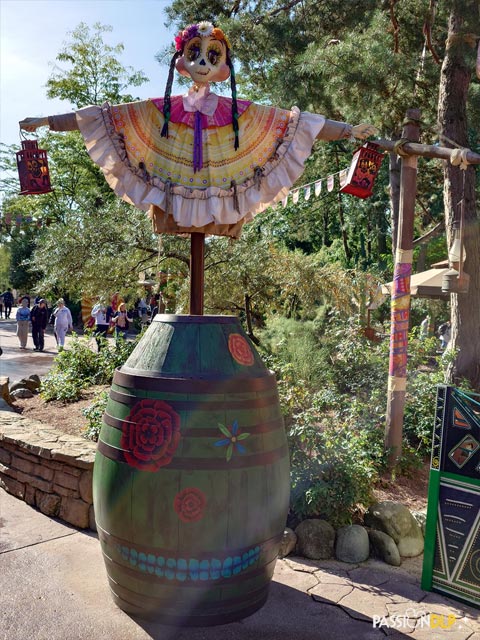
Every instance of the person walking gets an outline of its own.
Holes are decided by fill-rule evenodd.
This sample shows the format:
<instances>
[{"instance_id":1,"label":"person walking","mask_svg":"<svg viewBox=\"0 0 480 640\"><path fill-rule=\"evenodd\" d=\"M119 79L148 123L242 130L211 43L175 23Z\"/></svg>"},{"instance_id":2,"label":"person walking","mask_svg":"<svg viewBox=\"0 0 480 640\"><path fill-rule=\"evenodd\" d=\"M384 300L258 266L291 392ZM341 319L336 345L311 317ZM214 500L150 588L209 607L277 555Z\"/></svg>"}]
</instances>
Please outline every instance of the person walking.
<instances>
[{"instance_id":1,"label":"person walking","mask_svg":"<svg viewBox=\"0 0 480 640\"><path fill-rule=\"evenodd\" d=\"M114 314L113 319L114 324L115 322L115 336L116 340L120 339L126 339L128 334L129 326L133 320L128 314L126 303L122 302L119 306L118 311Z\"/></svg>"},{"instance_id":2,"label":"person walking","mask_svg":"<svg viewBox=\"0 0 480 640\"><path fill-rule=\"evenodd\" d=\"M0 318L1 320L3 316L4 302L3 297L4 296L0 295Z\"/></svg>"},{"instance_id":3,"label":"person walking","mask_svg":"<svg viewBox=\"0 0 480 640\"><path fill-rule=\"evenodd\" d=\"M94 334L97 346L99 352L103 346L103 340L106 339L108 328L109 330L109 323L107 319L107 307L100 301L92 307L91 315L95 320L95 325Z\"/></svg>"},{"instance_id":4,"label":"person walking","mask_svg":"<svg viewBox=\"0 0 480 640\"><path fill-rule=\"evenodd\" d=\"M446 350L450 341L451 337L451 323L449 320L441 324L438 330L438 335L440 340L441 348L442 350Z\"/></svg>"},{"instance_id":5,"label":"person walking","mask_svg":"<svg viewBox=\"0 0 480 640\"><path fill-rule=\"evenodd\" d=\"M139 315L142 328L147 325L148 321L148 315L147 317L148 307L145 298L141 298L138 303L138 313Z\"/></svg>"},{"instance_id":6,"label":"person walking","mask_svg":"<svg viewBox=\"0 0 480 640\"><path fill-rule=\"evenodd\" d=\"M1 294L3 298L5 310L5 319L9 319L11 314L14 298L11 288L8 288L6 291Z\"/></svg>"},{"instance_id":7,"label":"person walking","mask_svg":"<svg viewBox=\"0 0 480 640\"><path fill-rule=\"evenodd\" d=\"M63 298L60 298L56 304L56 308L53 313L55 318L54 326L54 330L56 337L59 351L63 351L65 343L65 339L67 332L73 330L73 322L70 310L65 306L65 302Z\"/></svg>"},{"instance_id":8,"label":"person walking","mask_svg":"<svg viewBox=\"0 0 480 640\"><path fill-rule=\"evenodd\" d=\"M421 340L425 340L429 335L430 329L430 317L428 314L422 321L420 325L420 338Z\"/></svg>"},{"instance_id":9,"label":"person walking","mask_svg":"<svg viewBox=\"0 0 480 640\"><path fill-rule=\"evenodd\" d=\"M17 331L16 333L19 340L21 349L25 349L27 343L29 330L30 316L30 310L28 307L26 299L22 299L21 306L17 310L16 315L17 327Z\"/></svg>"},{"instance_id":10,"label":"person walking","mask_svg":"<svg viewBox=\"0 0 480 640\"><path fill-rule=\"evenodd\" d=\"M48 321L48 312L46 300L42 298L33 307L30 314L31 315L32 329L32 337L34 344L34 351L44 351L44 336Z\"/></svg>"}]
</instances>

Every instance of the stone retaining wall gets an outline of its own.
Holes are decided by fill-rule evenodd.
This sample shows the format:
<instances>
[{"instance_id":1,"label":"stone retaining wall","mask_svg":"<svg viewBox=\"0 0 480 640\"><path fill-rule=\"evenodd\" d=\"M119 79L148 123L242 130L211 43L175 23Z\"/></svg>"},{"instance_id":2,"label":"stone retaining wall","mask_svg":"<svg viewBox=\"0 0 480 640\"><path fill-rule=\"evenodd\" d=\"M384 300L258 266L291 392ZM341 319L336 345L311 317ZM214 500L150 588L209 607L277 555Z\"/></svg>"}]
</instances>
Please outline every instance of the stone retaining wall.
<instances>
[{"instance_id":1,"label":"stone retaining wall","mask_svg":"<svg viewBox=\"0 0 480 640\"><path fill-rule=\"evenodd\" d=\"M11 410L3 410L0 406L0 486L8 492L40 510L43 514L56 517L76 527L95 529L92 492L92 477L96 444L82 438L69 435L37 421L25 418Z\"/></svg>"}]
</instances>

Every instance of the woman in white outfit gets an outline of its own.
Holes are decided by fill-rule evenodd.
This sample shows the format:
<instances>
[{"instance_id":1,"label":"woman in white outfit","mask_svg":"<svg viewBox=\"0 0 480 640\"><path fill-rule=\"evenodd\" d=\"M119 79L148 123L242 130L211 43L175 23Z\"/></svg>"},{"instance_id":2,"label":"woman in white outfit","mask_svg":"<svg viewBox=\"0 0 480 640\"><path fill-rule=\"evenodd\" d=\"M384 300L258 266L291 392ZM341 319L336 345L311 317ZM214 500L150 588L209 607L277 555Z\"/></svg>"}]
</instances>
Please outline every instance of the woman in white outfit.
<instances>
[{"instance_id":1,"label":"woman in white outfit","mask_svg":"<svg viewBox=\"0 0 480 640\"><path fill-rule=\"evenodd\" d=\"M60 298L57 302L57 307L53 313L55 317L54 328L57 340L59 351L63 350L65 342L65 338L68 330L73 330L73 322L70 310L65 305L64 299Z\"/></svg>"},{"instance_id":2,"label":"woman in white outfit","mask_svg":"<svg viewBox=\"0 0 480 640\"><path fill-rule=\"evenodd\" d=\"M92 309L91 315L95 320L95 327L94 334L98 349L99 352L104 345L105 345L105 341L109 327L109 322L107 319L107 308L103 303L99 301Z\"/></svg>"}]
</instances>

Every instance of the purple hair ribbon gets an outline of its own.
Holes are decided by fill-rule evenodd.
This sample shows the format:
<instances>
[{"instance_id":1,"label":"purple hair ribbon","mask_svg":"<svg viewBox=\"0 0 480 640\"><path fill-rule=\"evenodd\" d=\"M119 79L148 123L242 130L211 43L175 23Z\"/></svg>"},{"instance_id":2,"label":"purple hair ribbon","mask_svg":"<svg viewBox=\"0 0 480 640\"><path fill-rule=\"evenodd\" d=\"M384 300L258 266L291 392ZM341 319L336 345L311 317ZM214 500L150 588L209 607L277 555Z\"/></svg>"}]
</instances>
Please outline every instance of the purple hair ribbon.
<instances>
[{"instance_id":1,"label":"purple hair ribbon","mask_svg":"<svg viewBox=\"0 0 480 640\"><path fill-rule=\"evenodd\" d=\"M202 129L202 115L199 111L195 111L194 128L194 138L193 159L193 163L194 173L201 170L203 167L203 152Z\"/></svg>"}]
</instances>

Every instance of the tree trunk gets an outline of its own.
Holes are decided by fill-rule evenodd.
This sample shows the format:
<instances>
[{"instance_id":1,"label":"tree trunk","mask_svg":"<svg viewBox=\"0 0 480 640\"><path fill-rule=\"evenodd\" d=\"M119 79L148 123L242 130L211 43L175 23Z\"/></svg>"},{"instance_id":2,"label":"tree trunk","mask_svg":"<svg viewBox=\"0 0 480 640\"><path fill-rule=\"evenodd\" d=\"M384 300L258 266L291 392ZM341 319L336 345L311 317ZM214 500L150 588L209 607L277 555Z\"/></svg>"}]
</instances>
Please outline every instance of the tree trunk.
<instances>
[{"instance_id":1,"label":"tree trunk","mask_svg":"<svg viewBox=\"0 0 480 640\"><path fill-rule=\"evenodd\" d=\"M466 254L464 270L470 277L470 286L467 294L451 294L452 348L459 350L458 354L449 371L450 382L460 382L461 378L466 378L476 391L480 389L480 224L475 203L475 168L471 166L465 171L445 161L444 166L444 204L448 246L452 244L452 232L453 222L460 220L461 207L460 202L464 197L464 250ZM446 52L441 71L438 116L442 134L462 147L468 147L466 105L468 89L473 69L468 66L466 60L467 44L459 35L463 29L463 20L462 13L457 2L449 18L449 32ZM442 145L451 146L447 140L441 140Z\"/></svg>"},{"instance_id":2,"label":"tree trunk","mask_svg":"<svg viewBox=\"0 0 480 640\"><path fill-rule=\"evenodd\" d=\"M250 301L251 299L249 295L245 292L244 299L244 307L246 320L247 330L247 334L252 341L255 345L259 346L260 342L256 336L254 335L253 330L252 318Z\"/></svg>"},{"instance_id":3,"label":"tree trunk","mask_svg":"<svg viewBox=\"0 0 480 640\"><path fill-rule=\"evenodd\" d=\"M338 191L338 196L339 218L341 226L341 231L342 239L346 261L347 264L350 265L352 255L349 247L347 231L345 223L344 211L343 206L342 195L340 191ZM338 149L335 149L335 157L336 161L337 173L340 169L340 165L338 155Z\"/></svg>"}]
</instances>

